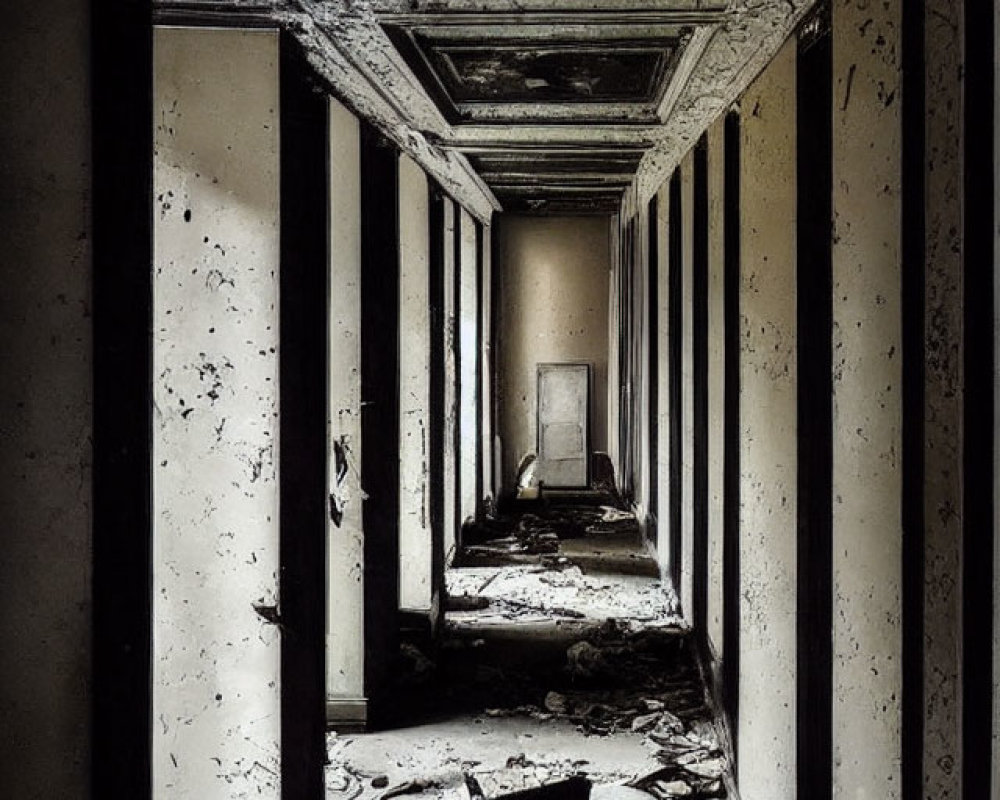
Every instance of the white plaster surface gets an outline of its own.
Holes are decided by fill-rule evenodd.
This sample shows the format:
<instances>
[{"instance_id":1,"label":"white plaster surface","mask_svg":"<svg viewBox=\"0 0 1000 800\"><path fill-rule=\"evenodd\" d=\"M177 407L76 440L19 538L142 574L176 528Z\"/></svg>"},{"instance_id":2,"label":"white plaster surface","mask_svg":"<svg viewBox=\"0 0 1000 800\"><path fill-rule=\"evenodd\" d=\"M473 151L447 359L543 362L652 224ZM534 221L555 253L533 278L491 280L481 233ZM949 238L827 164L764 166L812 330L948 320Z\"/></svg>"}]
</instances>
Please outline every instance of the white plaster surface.
<instances>
[{"instance_id":1,"label":"white plaster surface","mask_svg":"<svg viewBox=\"0 0 1000 800\"><path fill-rule=\"evenodd\" d=\"M834 796L846 798L878 797L893 800L900 797L901 611L901 493L900 222L900 0L887 0L878 4L835 3L833 7L833 214L833 574L834 586L833 693Z\"/></svg>"},{"instance_id":2,"label":"white plaster surface","mask_svg":"<svg viewBox=\"0 0 1000 800\"><path fill-rule=\"evenodd\" d=\"M742 101L741 207L740 500L740 642L738 783L743 800L790 800L796 797L796 567L797 397L796 374L796 73L796 42L787 43L766 71L752 84Z\"/></svg>"},{"instance_id":3,"label":"white plaster surface","mask_svg":"<svg viewBox=\"0 0 1000 800\"><path fill-rule=\"evenodd\" d=\"M0 556L0 715L3 745L0 749L0 794L11 799L50 797L80 800L90 797L91 608L91 446L92 406L91 203L90 4L81 0L6 5L0 37L0 222L4 242L0 255L0 468L0 512L3 546Z\"/></svg>"},{"instance_id":4,"label":"white plaster surface","mask_svg":"<svg viewBox=\"0 0 1000 800\"><path fill-rule=\"evenodd\" d=\"M460 395L459 423L460 427L460 520L460 524L475 517L477 502L476 492L477 460L477 412L476 395L478 376L476 367L477 339L477 317L479 310L477 287L477 241L475 220L466 210L462 209L460 227L461 246L460 265L460 292L459 303L460 351L459 355Z\"/></svg>"},{"instance_id":5,"label":"white plaster surface","mask_svg":"<svg viewBox=\"0 0 1000 800\"><path fill-rule=\"evenodd\" d=\"M650 506L651 486L650 460L652 456L650 436L650 395L651 377L649 373L650 341L655 332L650 329L649 299L649 206L645 203L637 209L636 219L635 320L639 334L637 344L638 354L636 374L638 447L635 456L638 481L636 488L636 514L641 526L645 526Z\"/></svg>"},{"instance_id":6,"label":"white plaster surface","mask_svg":"<svg viewBox=\"0 0 1000 800\"><path fill-rule=\"evenodd\" d=\"M670 431L671 407L669 365L670 339L670 310L669 259L670 237L677 233L669 228L670 210L669 179L660 189L657 195L657 231L658 255L657 305L658 311L658 366L655 378L658 386L658 409L657 448L658 469L657 504L659 521L658 528L657 558L662 575L668 575L672 561L680 555L670 551L670 454L671 440Z\"/></svg>"},{"instance_id":7,"label":"white plaster surface","mask_svg":"<svg viewBox=\"0 0 1000 800\"><path fill-rule=\"evenodd\" d=\"M504 441L504 485L512 488L519 460L536 449L536 388L538 363L571 361L590 362L593 366L591 449L603 450L607 443L606 381L608 354L607 323L610 258L607 222L601 217L549 218L507 217L501 228L501 262L497 267L503 270L502 324L503 392L504 402L501 433Z\"/></svg>"},{"instance_id":8,"label":"white plaster surface","mask_svg":"<svg viewBox=\"0 0 1000 800\"><path fill-rule=\"evenodd\" d=\"M956 0L930 0L926 5L925 51L927 164L925 171L926 208L925 331L925 477L924 498L925 532L924 796L942 800L956 800L961 797L962 756L961 751L961 593L962 507L962 316L962 150L960 133L962 108L961 3Z\"/></svg>"},{"instance_id":9,"label":"white plaster surface","mask_svg":"<svg viewBox=\"0 0 1000 800\"><path fill-rule=\"evenodd\" d=\"M278 36L272 30L158 29L154 39L154 253L154 530L153 789L156 797L280 797L280 631L255 613L254 604L276 605L278 573L278 263L279 259Z\"/></svg>"},{"instance_id":10,"label":"white plaster surface","mask_svg":"<svg viewBox=\"0 0 1000 800\"><path fill-rule=\"evenodd\" d=\"M616 472L616 481L620 482L621 476L617 474L620 463L620 441L618 420L621 412L620 395L620 373L617 354L620 348L619 281L620 261L621 217L619 213L608 220L608 235L609 269L607 278L608 288L608 305L607 322L608 352L606 399L607 407L606 434L607 438L606 449Z\"/></svg>"},{"instance_id":11,"label":"white plaster surface","mask_svg":"<svg viewBox=\"0 0 1000 800\"><path fill-rule=\"evenodd\" d=\"M724 296L724 140L725 116L721 116L707 131L708 200L709 204L708 231L707 328L708 363L707 368L708 394L708 528L707 633L716 657L723 656L723 537L724 396L724 361L725 357Z\"/></svg>"},{"instance_id":12,"label":"white plaster surface","mask_svg":"<svg viewBox=\"0 0 1000 800\"><path fill-rule=\"evenodd\" d=\"M329 426L328 477L331 500L343 515L339 525L328 519L327 618L327 695L330 700L360 699L364 696L364 551L362 466L361 393L360 377L361 361L361 249L360 128L358 119L337 100L329 100L330 271L329 342Z\"/></svg>"},{"instance_id":13,"label":"white plaster surface","mask_svg":"<svg viewBox=\"0 0 1000 800\"><path fill-rule=\"evenodd\" d=\"M455 331L457 326L455 280L456 261L455 256L455 228L456 208L453 201L446 197L444 201L443 276L444 288L445 370L444 408L444 512L443 516L444 532L443 536L446 564L450 564L453 557L457 538L458 451L456 447L456 434L458 422L458 358L455 347L456 343Z\"/></svg>"},{"instance_id":14,"label":"white plaster surface","mask_svg":"<svg viewBox=\"0 0 1000 800\"><path fill-rule=\"evenodd\" d=\"M483 225L482 282L481 322L482 338L480 342L481 362L480 380L481 384L481 434L482 460L479 466L484 496L494 496L493 479L493 464L491 454L493 435L493 377L491 369L491 361L495 352L491 336L491 318L493 303L491 288L492 282L492 226ZM477 497L477 501L485 499Z\"/></svg>"},{"instance_id":15,"label":"white plaster surface","mask_svg":"<svg viewBox=\"0 0 1000 800\"><path fill-rule=\"evenodd\" d=\"M680 162L681 180L682 267L681 288L682 317L681 326L681 507L681 584L678 588L684 618L689 624L693 623L694 553L693 486L694 425L693 321L693 279L694 269L693 238L694 203L693 180L694 164L693 151L689 151Z\"/></svg>"},{"instance_id":16,"label":"white plaster surface","mask_svg":"<svg viewBox=\"0 0 1000 800\"><path fill-rule=\"evenodd\" d=\"M430 610L432 598L432 541L429 515L430 487L428 467L429 457L430 382L429 367L431 349L429 293L429 199L427 178L422 169L409 157L401 155L399 165L400 300L400 530L399 534L400 602L401 608Z\"/></svg>"}]
</instances>

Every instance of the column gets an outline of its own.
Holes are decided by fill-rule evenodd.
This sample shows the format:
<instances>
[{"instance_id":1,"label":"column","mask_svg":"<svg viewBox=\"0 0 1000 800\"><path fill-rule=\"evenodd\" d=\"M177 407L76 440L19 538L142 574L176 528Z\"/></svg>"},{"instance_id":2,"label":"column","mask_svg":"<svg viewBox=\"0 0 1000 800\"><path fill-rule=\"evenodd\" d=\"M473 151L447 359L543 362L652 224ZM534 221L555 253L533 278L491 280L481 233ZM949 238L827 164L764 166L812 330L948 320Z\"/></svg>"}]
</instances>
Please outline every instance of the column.
<instances>
[{"instance_id":1,"label":"column","mask_svg":"<svg viewBox=\"0 0 1000 800\"><path fill-rule=\"evenodd\" d=\"M361 346L361 217L360 136L358 119L339 102L331 98L329 109L330 314L329 323L329 490L327 624L327 723L345 728L364 725L367 716L364 677L364 530L362 517Z\"/></svg>"},{"instance_id":2,"label":"column","mask_svg":"<svg viewBox=\"0 0 1000 800\"><path fill-rule=\"evenodd\" d=\"M154 310L153 513L154 517L153 790L155 796L280 796L280 630L254 609L277 606L279 563L277 435L278 431L278 278L279 260L278 35L272 31L162 28L155 31L154 76Z\"/></svg>"},{"instance_id":3,"label":"column","mask_svg":"<svg viewBox=\"0 0 1000 800\"><path fill-rule=\"evenodd\" d=\"M745 800L776 800L796 797L796 497L797 468L796 299L796 42L789 41L742 98L741 251L740 309L741 313L740 394L740 547L741 581L738 784Z\"/></svg>"},{"instance_id":4,"label":"column","mask_svg":"<svg viewBox=\"0 0 1000 800\"><path fill-rule=\"evenodd\" d=\"M833 6L833 466L833 776L835 797L901 797L901 507L901 318L900 201L901 103L892 99L899 88L899 32L901 1L890 0L866 8L840 3Z\"/></svg>"},{"instance_id":5,"label":"column","mask_svg":"<svg viewBox=\"0 0 1000 800\"><path fill-rule=\"evenodd\" d=\"M400 255L400 606L404 609L430 611L432 598L432 544L430 518L429 451L430 381L430 358L431 340L429 282L429 195L427 178L422 169L407 156L401 156L399 177Z\"/></svg>"}]
</instances>

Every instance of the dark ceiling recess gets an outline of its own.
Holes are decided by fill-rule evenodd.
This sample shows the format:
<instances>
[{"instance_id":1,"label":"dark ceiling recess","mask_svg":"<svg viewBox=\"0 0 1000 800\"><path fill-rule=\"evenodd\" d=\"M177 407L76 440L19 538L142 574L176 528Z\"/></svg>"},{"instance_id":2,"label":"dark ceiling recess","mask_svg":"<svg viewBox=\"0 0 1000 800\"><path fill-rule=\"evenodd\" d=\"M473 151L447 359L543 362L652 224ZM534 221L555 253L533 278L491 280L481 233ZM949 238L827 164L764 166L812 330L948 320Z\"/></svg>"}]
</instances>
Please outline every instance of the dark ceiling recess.
<instances>
[{"instance_id":1,"label":"dark ceiling recess","mask_svg":"<svg viewBox=\"0 0 1000 800\"><path fill-rule=\"evenodd\" d=\"M396 50L442 114L457 131L519 128L528 135L515 145L510 140L478 141L475 146L457 146L508 212L542 214L614 214L626 189L630 186L646 148L602 143L602 131L618 131L660 125L669 110L679 84L687 80L685 52L697 30L717 23L722 7L694 11L652 2L645 8L620 12L562 9L555 18L551 12L524 10L512 13L447 10L436 4L433 11L380 14L380 23ZM594 139L585 143L570 135L585 129Z\"/></svg>"},{"instance_id":2,"label":"dark ceiling recess","mask_svg":"<svg viewBox=\"0 0 1000 800\"><path fill-rule=\"evenodd\" d=\"M508 122L520 124L537 124L553 121L654 125L688 29L672 28L668 34L624 38L597 30L586 36L566 37L549 30L541 37L537 28L482 26L418 26L386 24L382 27L444 116L453 124L465 122Z\"/></svg>"},{"instance_id":3,"label":"dark ceiling recess","mask_svg":"<svg viewBox=\"0 0 1000 800\"><path fill-rule=\"evenodd\" d=\"M498 43L481 42L456 45L417 35L415 41L442 82L449 97L456 106L466 103L556 103L560 102L655 103L663 91L677 44L676 40L630 43L609 41L593 43L515 40Z\"/></svg>"}]
</instances>

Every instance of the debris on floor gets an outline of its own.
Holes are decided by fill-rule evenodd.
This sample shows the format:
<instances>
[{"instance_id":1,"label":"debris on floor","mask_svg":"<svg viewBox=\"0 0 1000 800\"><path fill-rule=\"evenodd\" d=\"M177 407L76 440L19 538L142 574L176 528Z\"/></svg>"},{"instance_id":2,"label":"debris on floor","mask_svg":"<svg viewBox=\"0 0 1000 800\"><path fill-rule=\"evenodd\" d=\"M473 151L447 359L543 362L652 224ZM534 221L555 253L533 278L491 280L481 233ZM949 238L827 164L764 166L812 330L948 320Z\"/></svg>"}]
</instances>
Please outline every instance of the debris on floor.
<instances>
[{"instance_id":1,"label":"debris on floor","mask_svg":"<svg viewBox=\"0 0 1000 800\"><path fill-rule=\"evenodd\" d=\"M571 503L542 502L533 504L517 504L503 512L469 524L463 530L463 548L454 566L494 566L547 563L554 554L590 573L658 575L660 569L645 544L640 526L633 514L606 504L577 502Z\"/></svg>"},{"instance_id":2,"label":"debris on floor","mask_svg":"<svg viewBox=\"0 0 1000 800\"><path fill-rule=\"evenodd\" d=\"M465 567L449 570L446 574L449 613L445 616L448 630L459 633L471 627L515 620L526 622L566 618L587 620L600 624L609 619L619 620L622 625L637 630L641 628L684 629L684 623L677 613L677 599L672 589L658 579L632 575L587 575L578 566L556 559L540 565L489 567Z\"/></svg>"},{"instance_id":3,"label":"debris on floor","mask_svg":"<svg viewBox=\"0 0 1000 800\"><path fill-rule=\"evenodd\" d=\"M447 571L444 624L439 640L402 644L394 693L395 729L355 735L329 734L328 800L388 800L406 795L421 800L653 800L725 797L729 769L706 697L690 630L678 614L678 601L670 585L648 575L585 570L561 553L570 542L586 542L594 525L613 538L617 529L635 534L635 517L610 507L592 506L584 510L547 509L503 522L487 521L494 539L508 537L524 542L525 532L557 538L560 552L543 556L538 563L462 567Z\"/></svg>"}]
</instances>

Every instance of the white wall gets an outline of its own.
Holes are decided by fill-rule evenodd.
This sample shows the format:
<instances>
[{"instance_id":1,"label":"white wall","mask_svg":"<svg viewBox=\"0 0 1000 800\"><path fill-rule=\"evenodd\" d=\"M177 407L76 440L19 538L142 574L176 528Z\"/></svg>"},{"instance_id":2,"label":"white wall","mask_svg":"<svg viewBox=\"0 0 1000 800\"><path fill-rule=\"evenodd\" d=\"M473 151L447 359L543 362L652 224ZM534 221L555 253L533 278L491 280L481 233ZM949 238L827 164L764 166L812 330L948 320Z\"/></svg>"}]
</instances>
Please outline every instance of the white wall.
<instances>
[{"instance_id":1,"label":"white wall","mask_svg":"<svg viewBox=\"0 0 1000 800\"><path fill-rule=\"evenodd\" d=\"M743 115L741 194L740 367L740 608L741 630L740 646L739 785L745 800L773 800L796 797L796 487L797 481L796 288L796 42L786 43L767 70L749 87L741 105L754 113Z\"/></svg>"},{"instance_id":2,"label":"white wall","mask_svg":"<svg viewBox=\"0 0 1000 800\"><path fill-rule=\"evenodd\" d=\"M444 322L445 337L444 380L444 487L444 551L447 565L453 558L457 537L458 511L457 507L458 477L459 468L456 435L458 423L458 355L455 347L457 326L455 277L457 268L455 246L456 204L447 196L444 201L443 240Z\"/></svg>"},{"instance_id":3,"label":"white wall","mask_svg":"<svg viewBox=\"0 0 1000 800\"><path fill-rule=\"evenodd\" d=\"M659 369L649 380L656 380L658 387L658 405L657 450L658 468L657 504L659 520L658 529L657 557L662 575L671 575L671 562L681 554L669 552L671 503L670 478L671 417L673 410L671 406L669 361L670 343L670 238L681 233L670 228L670 192L668 179L659 190L657 196L657 219L650 224L657 224L658 264L657 297L658 318L657 345Z\"/></svg>"},{"instance_id":4,"label":"white wall","mask_svg":"<svg viewBox=\"0 0 1000 800\"><path fill-rule=\"evenodd\" d=\"M337 100L329 100L329 168L330 258L328 411L329 425L328 470L329 492L342 516L339 525L330 519L327 524L328 543L327 600L327 713L330 720L355 719L364 714L364 539L361 477L362 459L360 362L361 356L361 331L360 129L358 119Z\"/></svg>"},{"instance_id":5,"label":"white wall","mask_svg":"<svg viewBox=\"0 0 1000 800\"><path fill-rule=\"evenodd\" d=\"M536 452L536 399L537 363L585 360L593 365L591 450L605 450L607 443L608 296L610 257L607 220L600 217L556 218L504 217L500 226L500 263L494 267L503 270L502 322L503 395L502 426L504 487L512 489L518 464L525 454Z\"/></svg>"},{"instance_id":6,"label":"white wall","mask_svg":"<svg viewBox=\"0 0 1000 800\"><path fill-rule=\"evenodd\" d=\"M724 607L723 592L723 512L724 421L725 386L724 381L725 352L724 219L725 197L724 174L724 148L725 116L721 116L707 131L708 231L707 328L708 363L707 368L708 438L707 529L708 535L707 636L717 658L721 658L724 646L722 624Z\"/></svg>"},{"instance_id":7,"label":"white wall","mask_svg":"<svg viewBox=\"0 0 1000 800\"><path fill-rule=\"evenodd\" d=\"M429 365L431 345L430 331L429 264L429 199L427 178L422 169L407 156L401 155L399 166L400 286L400 542L400 606L407 609L430 610L432 600L432 547L430 522L429 443L429 416L441 409L430 409L430 382Z\"/></svg>"},{"instance_id":8,"label":"white wall","mask_svg":"<svg viewBox=\"0 0 1000 800\"><path fill-rule=\"evenodd\" d=\"M459 413L460 447L459 457L460 525L475 517L478 500L476 496L477 461L477 412L476 389L478 380L477 369L477 317L479 312L477 278L478 271L476 222L466 210L461 209L460 216L459 313L459 360L460 404Z\"/></svg>"},{"instance_id":9,"label":"white wall","mask_svg":"<svg viewBox=\"0 0 1000 800\"><path fill-rule=\"evenodd\" d=\"M834 39L833 194L835 227L833 241L833 570L834 586L833 721L835 794L846 797L900 798L901 666L901 364L900 165L901 140L900 103L885 103L885 95L900 83L900 0L889 0L866 9L837 3L833 8Z\"/></svg>"},{"instance_id":10,"label":"white wall","mask_svg":"<svg viewBox=\"0 0 1000 800\"><path fill-rule=\"evenodd\" d=\"M276 605L278 588L278 268L279 258L278 39L277 32L167 28L155 32L154 315L153 513L154 519L153 787L155 796L280 796L280 642L278 629L258 616L252 604Z\"/></svg>"},{"instance_id":11,"label":"white wall","mask_svg":"<svg viewBox=\"0 0 1000 800\"><path fill-rule=\"evenodd\" d=\"M676 587L684 617L689 624L693 623L694 577L694 506L693 502L694 406L693 339L694 211L694 151L689 151L679 166L681 177L682 274L681 281L681 382L680 412L681 416L681 443L680 447L681 465L681 585Z\"/></svg>"}]
</instances>

